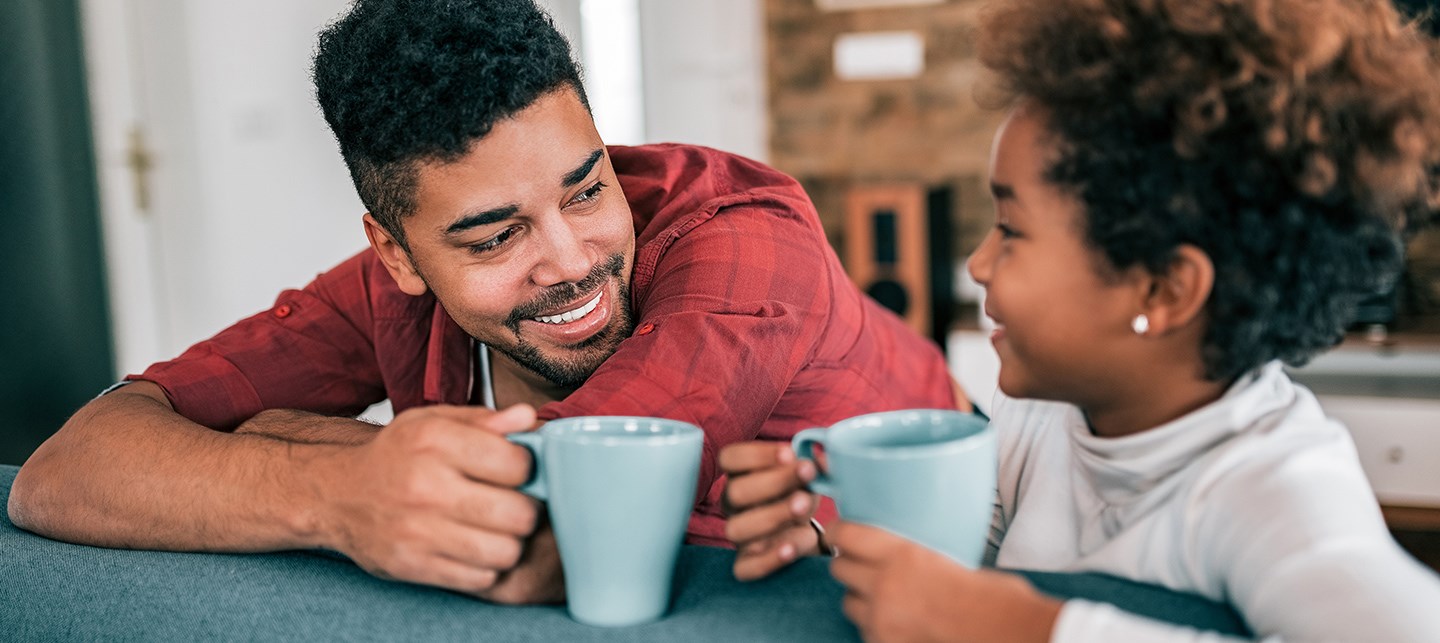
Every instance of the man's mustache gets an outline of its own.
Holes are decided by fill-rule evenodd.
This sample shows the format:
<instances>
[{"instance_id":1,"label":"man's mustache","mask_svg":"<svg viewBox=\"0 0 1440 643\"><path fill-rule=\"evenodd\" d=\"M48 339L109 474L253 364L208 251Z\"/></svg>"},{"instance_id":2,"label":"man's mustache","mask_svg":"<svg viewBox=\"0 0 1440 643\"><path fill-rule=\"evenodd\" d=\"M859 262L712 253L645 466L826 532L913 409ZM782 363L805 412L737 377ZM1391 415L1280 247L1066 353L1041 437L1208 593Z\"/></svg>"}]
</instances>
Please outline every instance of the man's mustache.
<instances>
[{"instance_id":1,"label":"man's mustache","mask_svg":"<svg viewBox=\"0 0 1440 643\"><path fill-rule=\"evenodd\" d=\"M532 301L515 308L507 320L506 325L513 331L518 332L518 326L521 321L533 318L550 309L573 301L582 295L593 291L612 276L619 277L624 267L624 257L620 254L616 254L595 265L587 276L577 282L559 284L550 287L539 295Z\"/></svg>"}]
</instances>

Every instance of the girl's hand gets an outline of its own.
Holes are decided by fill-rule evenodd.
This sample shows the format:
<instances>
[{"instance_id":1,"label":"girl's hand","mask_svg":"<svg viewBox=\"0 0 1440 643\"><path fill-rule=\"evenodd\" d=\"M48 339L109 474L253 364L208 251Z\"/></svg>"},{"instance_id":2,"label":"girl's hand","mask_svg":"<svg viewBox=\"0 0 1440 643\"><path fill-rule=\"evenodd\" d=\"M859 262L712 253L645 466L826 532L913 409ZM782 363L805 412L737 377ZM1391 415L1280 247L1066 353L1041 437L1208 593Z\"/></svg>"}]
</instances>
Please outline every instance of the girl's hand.
<instances>
[{"instance_id":1,"label":"girl's hand","mask_svg":"<svg viewBox=\"0 0 1440 643\"><path fill-rule=\"evenodd\" d=\"M726 537L736 545L738 552L733 574L740 580L752 580L764 577L804 555L820 553L819 537L808 520L815 510L816 498L804 488L816 475L815 465L810 461L797 459L788 443L754 441L730 445L721 450L718 459L719 467L729 476L723 498L727 515Z\"/></svg>"},{"instance_id":2,"label":"girl's hand","mask_svg":"<svg viewBox=\"0 0 1440 643\"><path fill-rule=\"evenodd\" d=\"M866 641L1048 641L1063 603L1041 595L1022 578L1000 572L968 569L935 552L880 529L841 521L828 531L829 540L841 553L831 564L832 575L848 589L843 606L846 616L858 627Z\"/></svg>"}]
</instances>

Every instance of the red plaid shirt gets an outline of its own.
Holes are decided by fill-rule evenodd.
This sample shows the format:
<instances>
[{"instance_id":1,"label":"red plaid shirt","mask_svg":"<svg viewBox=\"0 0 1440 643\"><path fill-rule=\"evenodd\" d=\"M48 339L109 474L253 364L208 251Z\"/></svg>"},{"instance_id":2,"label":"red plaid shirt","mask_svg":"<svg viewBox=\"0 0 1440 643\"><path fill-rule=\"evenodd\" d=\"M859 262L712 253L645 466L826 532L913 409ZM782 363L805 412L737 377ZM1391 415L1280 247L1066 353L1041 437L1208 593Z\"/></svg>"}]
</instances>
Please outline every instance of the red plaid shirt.
<instances>
[{"instance_id":1,"label":"red plaid shirt","mask_svg":"<svg viewBox=\"0 0 1440 643\"><path fill-rule=\"evenodd\" d=\"M906 408L954 408L956 402L939 349L859 292L847 277L825 237L812 203L795 180L759 163L706 148L660 145L610 148L613 164L636 221L637 247L630 293L638 330L569 398L540 408L541 420L583 415L642 415L679 419L702 427L706 434L696 507L689 529L690 542L724 545L724 518L719 505L724 480L715 463L720 447L749 439L787 440L800 430L865 413ZM266 408L293 408L334 415L353 415L388 397L397 413L418 405L475 403L473 342L429 293L416 298L400 292L373 251L366 250L320 276L302 290L285 290L271 309L241 321L173 359L126 378L148 380L162 386L180 414L203 425L227 431ZM834 516L828 503L820 509L822 522Z\"/></svg>"}]
</instances>

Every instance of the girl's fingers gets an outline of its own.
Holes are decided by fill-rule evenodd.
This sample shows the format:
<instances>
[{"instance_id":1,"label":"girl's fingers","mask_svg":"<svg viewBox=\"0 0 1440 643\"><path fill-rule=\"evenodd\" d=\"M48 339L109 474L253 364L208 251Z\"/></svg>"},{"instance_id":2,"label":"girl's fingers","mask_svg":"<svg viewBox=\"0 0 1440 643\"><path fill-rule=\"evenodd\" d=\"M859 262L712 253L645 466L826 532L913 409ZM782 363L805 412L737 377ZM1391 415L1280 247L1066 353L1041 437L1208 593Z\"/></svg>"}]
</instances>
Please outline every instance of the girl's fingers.
<instances>
[{"instance_id":1,"label":"girl's fingers","mask_svg":"<svg viewBox=\"0 0 1440 643\"><path fill-rule=\"evenodd\" d=\"M746 581L762 578L793 562L808 551L814 552L814 531L807 525L790 529L772 538L754 542L740 549L733 569L736 579Z\"/></svg>"},{"instance_id":2,"label":"girl's fingers","mask_svg":"<svg viewBox=\"0 0 1440 643\"><path fill-rule=\"evenodd\" d=\"M870 605L866 600L855 594L847 592L842 603L842 608L845 615L862 633L868 631L870 622Z\"/></svg>"},{"instance_id":3,"label":"girl's fingers","mask_svg":"<svg viewBox=\"0 0 1440 643\"><path fill-rule=\"evenodd\" d=\"M806 483L814 477L814 465L807 460L753 472L729 479L724 494L726 506L734 515L759 505L772 503L804 487Z\"/></svg>"},{"instance_id":4,"label":"girl's fingers","mask_svg":"<svg viewBox=\"0 0 1440 643\"><path fill-rule=\"evenodd\" d=\"M764 538L783 530L800 525L808 525L808 518L814 510L814 497L805 492L797 491L782 500L744 511L729 518L726 524L726 536L731 542L742 545L758 539Z\"/></svg>"},{"instance_id":5,"label":"girl's fingers","mask_svg":"<svg viewBox=\"0 0 1440 643\"><path fill-rule=\"evenodd\" d=\"M879 572L877 568L869 564L846 557L847 552L831 561L830 567L831 575L839 582L846 587L848 593L861 597L870 595Z\"/></svg>"},{"instance_id":6,"label":"girl's fingers","mask_svg":"<svg viewBox=\"0 0 1440 643\"><path fill-rule=\"evenodd\" d=\"M722 471L732 475L743 474L794 462L795 456L788 443L751 441L728 445L721 450L717 462Z\"/></svg>"},{"instance_id":7,"label":"girl's fingers","mask_svg":"<svg viewBox=\"0 0 1440 643\"><path fill-rule=\"evenodd\" d=\"M880 528L841 520L827 529L827 539L829 544L842 552L842 556L854 560L869 561L873 562L887 560L897 549L912 543Z\"/></svg>"}]
</instances>

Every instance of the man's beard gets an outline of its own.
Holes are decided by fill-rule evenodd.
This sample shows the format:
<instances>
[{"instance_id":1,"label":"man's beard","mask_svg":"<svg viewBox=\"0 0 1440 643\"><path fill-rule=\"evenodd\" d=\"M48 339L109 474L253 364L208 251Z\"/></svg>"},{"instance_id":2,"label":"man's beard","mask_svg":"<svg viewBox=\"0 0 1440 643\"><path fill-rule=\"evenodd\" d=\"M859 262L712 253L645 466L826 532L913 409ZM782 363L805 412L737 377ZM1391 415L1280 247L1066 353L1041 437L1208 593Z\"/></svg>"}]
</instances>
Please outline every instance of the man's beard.
<instances>
[{"instance_id":1,"label":"man's beard","mask_svg":"<svg viewBox=\"0 0 1440 643\"><path fill-rule=\"evenodd\" d=\"M515 334L515 344L508 346L491 346L510 357L516 363L555 384L567 388L577 388L587 380L601 364L613 354L621 342L630 335L634 328L629 299L629 284L621 277L625 264L623 255L617 254L596 265L589 275L578 282L553 285L534 300L516 308L504 324ZM612 316L609 324L594 335L576 344L561 348L562 351L583 353L572 359L549 357L541 353L538 347L524 340L520 334L520 322L537 316L547 309L569 302L601 286L611 277L618 278L617 296L610 307Z\"/></svg>"}]
</instances>

